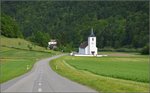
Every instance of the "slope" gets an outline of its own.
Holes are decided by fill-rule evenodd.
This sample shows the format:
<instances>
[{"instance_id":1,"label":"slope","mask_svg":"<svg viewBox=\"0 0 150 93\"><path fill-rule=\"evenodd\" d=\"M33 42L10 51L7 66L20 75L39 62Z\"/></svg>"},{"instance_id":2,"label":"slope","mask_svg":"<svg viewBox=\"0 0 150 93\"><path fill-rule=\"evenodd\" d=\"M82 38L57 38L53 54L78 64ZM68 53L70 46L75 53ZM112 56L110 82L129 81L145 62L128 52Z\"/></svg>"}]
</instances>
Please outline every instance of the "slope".
<instances>
[{"instance_id":1,"label":"slope","mask_svg":"<svg viewBox=\"0 0 150 93\"><path fill-rule=\"evenodd\" d=\"M2 36L1 37L0 43L1 41L0 50L0 62L1 68L0 83L2 83L14 78L23 74L29 71L33 66L36 61L37 60L38 60L45 57L49 57L53 55L59 54L59 52L52 51L50 50L46 50L42 47L35 45L30 42L23 39L15 38L9 38ZM28 47L32 47L32 49L30 48Z\"/></svg>"}]
</instances>

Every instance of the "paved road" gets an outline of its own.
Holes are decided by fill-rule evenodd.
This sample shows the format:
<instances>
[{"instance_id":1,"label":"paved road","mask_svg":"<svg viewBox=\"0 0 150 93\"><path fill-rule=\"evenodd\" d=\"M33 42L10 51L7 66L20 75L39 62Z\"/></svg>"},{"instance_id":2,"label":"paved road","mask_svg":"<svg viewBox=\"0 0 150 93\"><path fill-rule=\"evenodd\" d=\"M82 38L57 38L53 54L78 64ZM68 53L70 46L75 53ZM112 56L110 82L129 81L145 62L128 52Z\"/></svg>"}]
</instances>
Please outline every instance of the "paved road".
<instances>
[{"instance_id":1,"label":"paved road","mask_svg":"<svg viewBox=\"0 0 150 93\"><path fill-rule=\"evenodd\" d=\"M97 92L89 88L74 82L67 79L63 77L62 77L56 73L50 68L48 63L49 63L50 60L57 58L64 55L60 55L56 56L41 60L36 63L31 71L28 73L15 79L9 81L1 85L1 91L6 92Z\"/></svg>"}]
</instances>

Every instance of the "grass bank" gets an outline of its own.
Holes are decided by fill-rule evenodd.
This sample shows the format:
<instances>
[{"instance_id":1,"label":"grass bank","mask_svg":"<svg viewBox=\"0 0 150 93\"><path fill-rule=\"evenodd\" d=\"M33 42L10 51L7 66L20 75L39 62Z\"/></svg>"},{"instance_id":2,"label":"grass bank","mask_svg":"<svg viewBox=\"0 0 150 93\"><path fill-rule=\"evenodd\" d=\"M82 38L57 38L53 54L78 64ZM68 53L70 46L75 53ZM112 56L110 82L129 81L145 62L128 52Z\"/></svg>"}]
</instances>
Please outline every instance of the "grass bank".
<instances>
[{"instance_id":1,"label":"grass bank","mask_svg":"<svg viewBox=\"0 0 150 93\"><path fill-rule=\"evenodd\" d=\"M23 39L13 38L2 37L4 36L1 37L0 54L0 65L1 67L0 72L0 83L2 83L14 78L23 74L31 70L31 69L36 61L42 58L49 57L60 53L58 52L53 51L49 50L46 50L43 48L39 46L35 45L34 46L32 50L33 51L29 51L28 47L26 46L31 45L32 45L32 43L27 41Z\"/></svg>"},{"instance_id":2,"label":"grass bank","mask_svg":"<svg viewBox=\"0 0 150 93\"><path fill-rule=\"evenodd\" d=\"M103 57L99 58L87 57L77 57L67 56L56 59L51 62L50 61L50 65L54 71L55 71L61 75L79 83L86 85L93 88L100 92L147 92L149 91L148 76L148 65L147 60L148 62L148 56L140 56L139 58L139 55L135 55L132 57L127 56L125 57Z\"/></svg>"}]
</instances>

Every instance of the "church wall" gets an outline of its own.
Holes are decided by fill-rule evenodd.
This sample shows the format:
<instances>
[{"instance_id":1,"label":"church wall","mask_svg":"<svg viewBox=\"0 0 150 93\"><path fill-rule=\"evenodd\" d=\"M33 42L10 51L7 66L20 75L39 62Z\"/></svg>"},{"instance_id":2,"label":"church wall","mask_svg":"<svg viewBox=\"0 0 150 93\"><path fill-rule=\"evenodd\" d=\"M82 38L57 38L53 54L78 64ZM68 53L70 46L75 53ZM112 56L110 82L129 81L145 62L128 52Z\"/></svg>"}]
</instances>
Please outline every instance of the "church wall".
<instances>
[{"instance_id":1,"label":"church wall","mask_svg":"<svg viewBox=\"0 0 150 93\"><path fill-rule=\"evenodd\" d=\"M98 50L96 46L96 37L93 32L93 28L91 31L91 34L88 38L88 46L85 48L79 48L79 54L92 55L92 53L93 51L94 55L97 55L97 50Z\"/></svg>"},{"instance_id":2,"label":"church wall","mask_svg":"<svg viewBox=\"0 0 150 93\"><path fill-rule=\"evenodd\" d=\"M87 56L88 52L88 45L85 49L85 53Z\"/></svg>"},{"instance_id":3,"label":"church wall","mask_svg":"<svg viewBox=\"0 0 150 93\"><path fill-rule=\"evenodd\" d=\"M85 54L85 49L83 48L79 48L79 54Z\"/></svg>"},{"instance_id":4,"label":"church wall","mask_svg":"<svg viewBox=\"0 0 150 93\"><path fill-rule=\"evenodd\" d=\"M90 52L94 51L96 56L97 52L97 48L95 47L96 48L92 48L88 51L88 55L89 53L91 56L92 53Z\"/></svg>"},{"instance_id":5,"label":"church wall","mask_svg":"<svg viewBox=\"0 0 150 93\"><path fill-rule=\"evenodd\" d=\"M92 46L96 47L96 37L88 37L88 45L90 46L94 45Z\"/></svg>"},{"instance_id":6,"label":"church wall","mask_svg":"<svg viewBox=\"0 0 150 93\"><path fill-rule=\"evenodd\" d=\"M88 45L89 49L88 50L88 54L92 55L90 54L92 54L91 51L95 51L95 56L97 53L96 41L96 37L88 37Z\"/></svg>"}]
</instances>

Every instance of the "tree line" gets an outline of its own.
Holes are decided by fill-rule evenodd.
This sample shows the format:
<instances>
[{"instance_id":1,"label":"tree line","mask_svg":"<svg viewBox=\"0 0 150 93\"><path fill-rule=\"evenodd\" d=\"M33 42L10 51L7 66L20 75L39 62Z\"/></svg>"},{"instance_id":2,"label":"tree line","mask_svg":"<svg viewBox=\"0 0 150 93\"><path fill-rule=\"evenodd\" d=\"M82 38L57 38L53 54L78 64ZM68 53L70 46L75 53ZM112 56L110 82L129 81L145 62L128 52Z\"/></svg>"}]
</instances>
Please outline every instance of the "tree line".
<instances>
[{"instance_id":1,"label":"tree line","mask_svg":"<svg viewBox=\"0 0 150 93\"><path fill-rule=\"evenodd\" d=\"M100 49L109 47L114 48L133 48L137 49L138 48L142 48L148 45L149 41L149 2L147 1L90 1L29 1L31 2L25 1L17 1L13 2L9 1L2 1L2 13L5 15L2 15L2 24L4 24L9 20L13 22L17 26L13 26L14 28L9 27L14 30L12 30L9 32L4 25L2 25L2 34L6 35L11 32L18 32L23 34L24 38L28 39L42 46L47 47L47 42L53 38L57 40L61 49L68 47L71 49L74 48L78 48L81 42L86 41L90 33L90 30L92 27L97 38L97 47ZM6 17L6 15L9 16L10 17ZM13 36L8 35L9 37ZM14 29L19 29L19 30Z\"/></svg>"}]
</instances>

